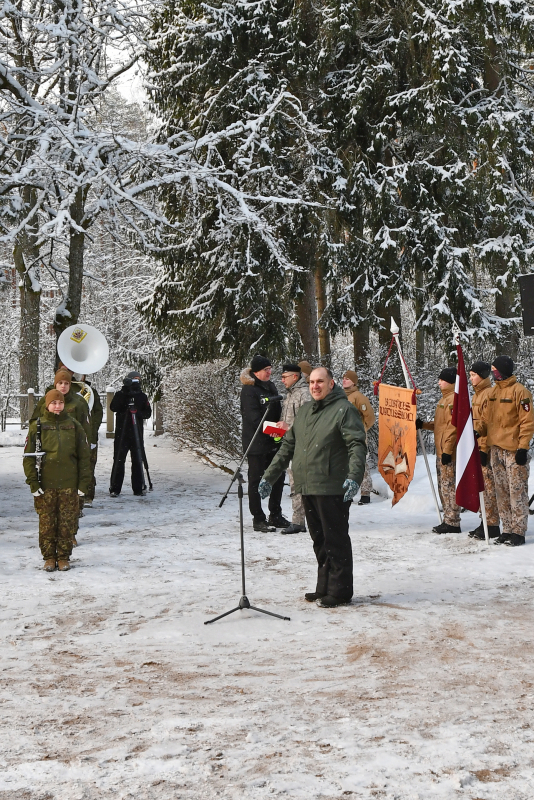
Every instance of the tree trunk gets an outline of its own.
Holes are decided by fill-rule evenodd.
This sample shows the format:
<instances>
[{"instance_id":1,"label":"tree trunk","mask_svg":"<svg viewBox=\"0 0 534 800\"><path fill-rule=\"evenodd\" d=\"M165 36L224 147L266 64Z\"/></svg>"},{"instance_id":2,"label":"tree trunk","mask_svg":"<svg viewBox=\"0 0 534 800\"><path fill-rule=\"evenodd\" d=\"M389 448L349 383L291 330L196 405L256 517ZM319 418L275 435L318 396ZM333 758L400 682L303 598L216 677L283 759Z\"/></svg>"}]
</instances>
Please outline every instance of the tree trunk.
<instances>
[{"instance_id":1,"label":"tree trunk","mask_svg":"<svg viewBox=\"0 0 534 800\"><path fill-rule=\"evenodd\" d=\"M321 318L327 306L327 298L324 277L324 272L322 264L316 267L315 274L315 295L317 307L319 351L320 359L323 365L329 366L331 358L331 347L330 336L328 330L321 326Z\"/></svg>"},{"instance_id":2,"label":"tree trunk","mask_svg":"<svg viewBox=\"0 0 534 800\"><path fill-rule=\"evenodd\" d=\"M303 344L306 359L312 363L317 359L318 349L317 308L313 272L307 272L301 285L303 291L296 300L297 328Z\"/></svg>"},{"instance_id":3,"label":"tree trunk","mask_svg":"<svg viewBox=\"0 0 534 800\"><path fill-rule=\"evenodd\" d=\"M353 330L353 338L354 358L355 366L363 364L369 356L369 345L370 329L368 320L360 322L357 328ZM356 310L360 317L366 317L368 309L367 302L361 297Z\"/></svg>"},{"instance_id":4,"label":"tree trunk","mask_svg":"<svg viewBox=\"0 0 534 800\"><path fill-rule=\"evenodd\" d=\"M418 368L424 368L425 362L425 334L423 326L418 322L423 314L424 306L423 286L424 282L422 270L417 269L415 276L416 290L415 303L416 329L415 333L416 357L416 364Z\"/></svg>"},{"instance_id":5,"label":"tree trunk","mask_svg":"<svg viewBox=\"0 0 534 800\"><path fill-rule=\"evenodd\" d=\"M15 246L13 252L14 263L19 275L20 303L20 336L19 353L20 373L19 390L21 394L27 395L28 388L33 388L38 392L39 384L39 337L41 289L39 281L39 271L36 262L39 256L39 249L34 246L29 248L25 253L22 243L18 242ZM21 424L25 427L28 421L28 402L26 397L20 399L20 406ZM27 240L31 237L23 236Z\"/></svg>"},{"instance_id":6,"label":"tree trunk","mask_svg":"<svg viewBox=\"0 0 534 800\"><path fill-rule=\"evenodd\" d=\"M83 282L85 232L71 229L69 241L69 281L65 300L57 307L54 322L54 329L57 339L65 329L77 323L80 313ZM71 216L77 225L81 227L83 218L86 193L81 187L77 192L73 203L70 209Z\"/></svg>"},{"instance_id":7,"label":"tree trunk","mask_svg":"<svg viewBox=\"0 0 534 800\"><path fill-rule=\"evenodd\" d=\"M496 344L496 351L497 355L509 355L515 363L517 359L520 336L517 324L513 324L509 331L504 337L500 337ZM514 309L517 300L516 295L513 289L509 287L502 287L496 297L496 316L506 319L516 316Z\"/></svg>"}]
</instances>

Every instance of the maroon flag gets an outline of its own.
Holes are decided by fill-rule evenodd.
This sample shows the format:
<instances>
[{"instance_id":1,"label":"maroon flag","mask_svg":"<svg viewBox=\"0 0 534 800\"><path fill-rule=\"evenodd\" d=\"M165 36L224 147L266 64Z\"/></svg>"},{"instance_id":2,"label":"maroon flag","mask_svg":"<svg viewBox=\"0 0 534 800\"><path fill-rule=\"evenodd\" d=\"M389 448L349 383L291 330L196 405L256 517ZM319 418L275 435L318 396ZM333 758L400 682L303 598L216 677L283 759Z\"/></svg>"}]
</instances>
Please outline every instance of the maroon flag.
<instances>
[{"instance_id":1,"label":"maroon flag","mask_svg":"<svg viewBox=\"0 0 534 800\"><path fill-rule=\"evenodd\" d=\"M457 343L458 365L452 419L452 423L457 430L456 469L456 501L458 505L474 512L480 511L480 494L484 489L484 482L481 465L479 449L474 433L471 409L471 404L468 390L466 370L461 346Z\"/></svg>"}]
</instances>

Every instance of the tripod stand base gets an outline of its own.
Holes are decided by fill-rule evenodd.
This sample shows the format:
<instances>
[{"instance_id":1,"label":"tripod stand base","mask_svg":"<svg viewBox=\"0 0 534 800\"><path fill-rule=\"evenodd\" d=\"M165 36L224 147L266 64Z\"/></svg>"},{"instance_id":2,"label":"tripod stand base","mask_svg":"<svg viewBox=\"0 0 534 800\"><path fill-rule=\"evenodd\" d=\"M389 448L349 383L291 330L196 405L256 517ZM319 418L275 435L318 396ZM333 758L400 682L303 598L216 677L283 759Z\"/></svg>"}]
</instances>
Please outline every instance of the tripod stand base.
<instances>
[{"instance_id":1,"label":"tripod stand base","mask_svg":"<svg viewBox=\"0 0 534 800\"><path fill-rule=\"evenodd\" d=\"M256 607L251 605L246 595L243 595L240 599L238 606L212 619L208 620L204 623L205 625L210 624L223 618L237 611L244 609L249 609L290 622L290 618Z\"/></svg>"}]
</instances>

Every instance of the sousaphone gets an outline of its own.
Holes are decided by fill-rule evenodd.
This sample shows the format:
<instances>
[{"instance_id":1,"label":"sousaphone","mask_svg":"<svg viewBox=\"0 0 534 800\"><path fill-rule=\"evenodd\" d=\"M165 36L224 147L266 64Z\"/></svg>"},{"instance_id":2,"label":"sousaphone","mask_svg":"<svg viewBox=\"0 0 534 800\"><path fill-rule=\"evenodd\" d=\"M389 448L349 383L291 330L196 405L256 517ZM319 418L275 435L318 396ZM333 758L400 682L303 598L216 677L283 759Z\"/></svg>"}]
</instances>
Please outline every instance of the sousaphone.
<instances>
[{"instance_id":1,"label":"sousaphone","mask_svg":"<svg viewBox=\"0 0 534 800\"><path fill-rule=\"evenodd\" d=\"M57 350L60 361L70 370L81 375L89 375L102 369L109 359L109 349L106 339L100 331L92 326L84 324L78 324L69 327L63 331L58 340ZM79 394L85 399L91 412L94 401L93 390L80 380L77 384L80 388Z\"/></svg>"}]
</instances>

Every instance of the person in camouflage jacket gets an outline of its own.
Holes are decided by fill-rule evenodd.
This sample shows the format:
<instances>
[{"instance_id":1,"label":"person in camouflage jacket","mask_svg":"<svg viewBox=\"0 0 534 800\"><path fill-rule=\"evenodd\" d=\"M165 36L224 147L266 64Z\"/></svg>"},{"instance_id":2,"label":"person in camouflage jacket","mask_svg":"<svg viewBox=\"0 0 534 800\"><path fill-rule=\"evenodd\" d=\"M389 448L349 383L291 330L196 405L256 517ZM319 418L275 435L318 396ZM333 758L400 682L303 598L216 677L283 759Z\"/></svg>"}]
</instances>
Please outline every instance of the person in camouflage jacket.
<instances>
[{"instance_id":1,"label":"person in camouflage jacket","mask_svg":"<svg viewBox=\"0 0 534 800\"><path fill-rule=\"evenodd\" d=\"M68 415L65 410L64 396L58 390L52 389L45 397L45 408L38 419L31 421L25 447L24 469L27 482L34 497L35 510L39 516L39 544L44 561L44 569L51 572L57 568L64 571L70 569L69 561L79 518L79 498L88 490L91 478L89 446L85 432L79 422ZM41 437L41 452L45 453L40 476L35 458L28 454L35 453L39 426Z\"/></svg>"},{"instance_id":2,"label":"person in camouflage jacket","mask_svg":"<svg viewBox=\"0 0 534 800\"><path fill-rule=\"evenodd\" d=\"M299 365L290 363L284 364L281 378L286 390L286 395L282 403L282 411L278 425L286 431L292 427L297 413L304 403L311 401L311 396L306 378L303 374ZM289 479L292 504L292 523L281 530L281 534L293 534L301 532L306 532L304 507L301 494L295 492L294 487L293 471L288 467L287 472Z\"/></svg>"}]
</instances>

